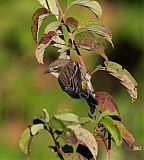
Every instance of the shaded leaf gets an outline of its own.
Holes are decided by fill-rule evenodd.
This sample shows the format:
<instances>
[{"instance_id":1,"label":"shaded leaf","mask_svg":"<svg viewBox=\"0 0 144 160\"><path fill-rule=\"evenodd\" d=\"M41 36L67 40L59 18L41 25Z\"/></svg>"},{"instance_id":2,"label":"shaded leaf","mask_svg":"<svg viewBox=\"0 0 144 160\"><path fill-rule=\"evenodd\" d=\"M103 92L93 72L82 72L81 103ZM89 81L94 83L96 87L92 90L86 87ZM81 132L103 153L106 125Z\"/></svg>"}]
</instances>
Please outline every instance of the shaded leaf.
<instances>
[{"instance_id":1,"label":"shaded leaf","mask_svg":"<svg viewBox=\"0 0 144 160\"><path fill-rule=\"evenodd\" d=\"M66 143L67 144L71 146L76 144L78 141L77 137L76 136L72 130L68 128L66 128L62 134L63 135L61 135L64 140Z\"/></svg>"},{"instance_id":2,"label":"shaded leaf","mask_svg":"<svg viewBox=\"0 0 144 160\"><path fill-rule=\"evenodd\" d=\"M74 132L78 140L85 144L88 148L93 156L94 159L96 160L96 158L98 151L98 147L96 141L94 137L89 131L85 129L80 127L81 126L68 126L68 128L72 129Z\"/></svg>"},{"instance_id":3,"label":"shaded leaf","mask_svg":"<svg viewBox=\"0 0 144 160\"><path fill-rule=\"evenodd\" d=\"M76 152L80 154L78 157L82 159L79 160L83 159L82 160L84 159L85 160L85 158L88 160L92 159L93 157L92 153L90 151L87 146L83 145L84 144L79 144L76 150Z\"/></svg>"},{"instance_id":4,"label":"shaded leaf","mask_svg":"<svg viewBox=\"0 0 144 160\"><path fill-rule=\"evenodd\" d=\"M107 61L106 63L105 61L105 66L107 67L101 67L100 69L108 71L108 73L112 75L118 79L120 80L121 84L122 84L126 87L128 92L130 95L132 99L133 102L137 97L137 83L136 81L127 70L122 68L122 66L117 63L109 61Z\"/></svg>"},{"instance_id":5,"label":"shaded leaf","mask_svg":"<svg viewBox=\"0 0 144 160\"><path fill-rule=\"evenodd\" d=\"M21 151L25 154L29 156L31 151L31 149L32 137L30 133L30 128L26 128L22 134L20 139L19 142L19 146Z\"/></svg>"},{"instance_id":6,"label":"shaded leaf","mask_svg":"<svg viewBox=\"0 0 144 160\"><path fill-rule=\"evenodd\" d=\"M117 105L112 96L109 94L105 92L96 92L95 97L97 99L98 103L97 109L101 112L103 112L108 111L112 113L112 114L115 113L118 115L116 116L110 116L114 119L118 119L116 120L120 119L119 120L121 119L120 116L119 110Z\"/></svg>"},{"instance_id":7,"label":"shaded leaf","mask_svg":"<svg viewBox=\"0 0 144 160\"><path fill-rule=\"evenodd\" d=\"M82 24L77 28L82 29L93 32L103 37L108 41L111 43L111 44L113 48L112 36L111 32L108 28L101 20L98 19L91 21L88 21Z\"/></svg>"},{"instance_id":8,"label":"shaded leaf","mask_svg":"<svg viewBox=\"0 0 144 160\"><path fill-rule=\"evenodd\" d=\"M65 24L75 29L75 31L78 27L78 22L75 18L71 17L68 17L66 20Z\"/></svg>"},{"instance_id":9,"label":"shaded leaf","mask_svg":"<svg viewBox=\"0 0 144 160\"><path fill-rule=\"evenodd\" d=\"M100 123L102 123L110 133L114 140L117 146L120 146L122 142L122 138L119 130L115 125L112 119L108 117L104 117L106 118L101 119Z\"/></svg>"},{"instance_id":10,"label":"shaded leaf","mask_svg":"<svg viewBox=\"0 0 144 160\"><path fill-rule=\"evenodd\" d=\"M62 132L64 129L64 125L61 120L58 119L54 117L52 117L52 118L49 122L49 124L50 128L55 129L57 131Z\"/></svg>"},{"instance_id":11,"label":"shaded leaf","mask_svg":"<svg viewBox=\"0 0 144 160\"><path fill-rule=\"evenodd\" d=\"M49 32L42 37L40 41L38 46L37 47L35 53L36 58L38 62L38 63L42 63L43 65L43 58L46 47L48 47L49 46L51 42L53 37L57 35L55 31L51 31Z\"/></svg>"},{"instance_id":12,"label":"shaded leaf","mask_svg":"<svg viewBox=\"0 0 144 160\"><path fill-rule=\"evenodd\" d=\"M92 120L88 117L79 117L79 120L81 124L84 124L90 122Z\"/></svg>"},{"instance_id":13,"label":"shaded leaf","mask_svg":"<svg viewBox=\"0 0 144 160\"><path fill-rule=\"evenodd\" d=\"M136 141L135 140L132 134L128 131L126 127L123 123L118 121L114 121L115 124L120 131L122 137L129 146L131 148L134 150L141 150L141 147L139 147L132 144Z\"/></svg>"},{"instance_id":14,"label":"shaded leaf","mask_svg":"<svg viewBox=\"0 0 144 160\"><path fill-rule=\"evenodd\" d=\"M45 8L40 8L33 14L32 18L33 22L33 26L31 28L32 33L33 37L37 44L38 38L39 30L41 26L44 19L50 14L49 10L48 10Z\"/></svg>"},{"instance_id":15,"label":"shaded leaf","mask_svg":"<svg viewBox=\"0 0 144 160\"><path fill-rule=\"evenodd\" d=\"M76 123L80 123L79 122L78 116L72 113L64 113L66 114L55 115L56 118L61 120L62 121L67 121Z\"/></svg>"},{"instance_id":16,"label":"shaded leaf","mask_svg":"<svg viewBox=\"0 0 144 160\"><path fill-rule=\"evenodd\" d=\"M48 9L48 5L47 0L37 0L42 6Z\"/></svg>"},{"instance_id":17,"label":"shaded leaf","mask_svg":"<svg viewBox=\"0 0 144 160\"><path fill-rule=\"evenodd\" d=\"M73 147L66 144L66 146L65 144L62 148L62 151L65 153L73 153Z\"/></svg>"},{"instance_id":18,"label":"shaded leaf","mask_svg":"<svg viewBox=\"0 0 144 160\"><path fill-rule=\"evenodd\" d=\"M71 4L69 7L69 8L75 5L79 5L89 8L99 19L101 17L102 13L102 9L98 2L94 0L90 1L92 0L76 0L72 3Z\"/></svg>"},{"instance_id":19,"label":"shaded leaf","mask_svg":"<svg viewBox=\"0 0 144 160\"><path fill-rule=\"evenodd\" d=\"M98 54L100 55L107 60L108 60L107 56L106 56L104 51L105 47L105 45L101 36L95 34L88 31L82 31L84 32L80 32L76 34L74 39L77 46L84 49L91 51L93 51Z\"/></svg>"}]
</instances>

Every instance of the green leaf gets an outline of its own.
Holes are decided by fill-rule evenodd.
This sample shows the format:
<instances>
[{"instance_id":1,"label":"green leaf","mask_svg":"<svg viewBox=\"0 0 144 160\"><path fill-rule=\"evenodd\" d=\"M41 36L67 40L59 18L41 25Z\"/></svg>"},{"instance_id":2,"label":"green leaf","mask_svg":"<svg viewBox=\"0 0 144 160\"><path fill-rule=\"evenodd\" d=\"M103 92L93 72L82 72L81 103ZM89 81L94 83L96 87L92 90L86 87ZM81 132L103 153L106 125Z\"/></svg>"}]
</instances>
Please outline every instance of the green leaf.
<instances>
[{"instance_id":1,"label":"green leaf","mask_svg":"<svg viewBox=\"0 0 144 160\"><path fill-rule=\"evenodd\" d=\"M119 130L114 124L113 120L111 118L107 117L106 117L102 119L101 119L100 123L103 124L110 133L114 140L117 146L120 146L122 142L122 138Z\"/></svg>"},{"instance_id":2,"label":"green leaf","mask_svg":"<svg viewBox=\"0 0 144 160\"><path fill-rule=\"evenodd\" d=\"M93 32L103 37L108 41L111 43L112 47L114 47L113 44L112 40L112 36L111 32L108 28L101 20L97 19L95 20L85 22L78 27L81 31L81 29L84 30L85 30Z\"/></svg>"},{"instance_id":3,"label":"green leaf","mask_svg":"<svg viewBox=\"0 0 144 160\"><path fill-rule=\"evenodd\" d=\"M56 0L47 0L50 10L56 17L58 20L59 14L59 10L56 3Z\"/></svg>"},{"instance_id":4,"label":"green leaf","mask_svg":"<svg viewBox=\"0 0 144 160\"><path fill-rule=\"evenodd\" d=\"M55 115L56 118L61 120L62 121L66 121L75 123L79 123L79 121L78 116L72 113L64 113L66 114Z\"/></svg>"},{"instance_id":5,"label":"green leaf","mask_svg":"<svg viewBox=\"0 0 144 160\"><path fill-rule=\"evenodd\" d=\"M92 120L88 117L80 117L79 120L81 124L84 124L90 122Z\"/></svg>"},{"instance_id":6,"label":"green leaf","mask_svg":"<svg viewBox=\"0 0 144 160\"><path fill-rule=\"evenodd\" d=\"M41 5L47 9L48 9L48 5L47 0L37 0Z\"/></svg>"},{"instance_id":7,"label":"green leaf","mask_svg":"<svg viewBox=\"0 0 144 160\"><path fill-rule=\"evenodd\" d=\"M31 28L32 33L33 37L37 44L38 41L38 38L39 30L41 26L43 21L50 13L48 9L44 8L40 8L33 14L32 18L33 22L33 26Z\"/></svg>"},{"instance_id":8,"label":"green leaf","mask_svg":"<svg viewBox=\"0 0 144 160\"><path fill-rule=\"evenodd\" d=\"M99 19L101 17L102 13L102 9L98 2L94 0L90 1L92 0L77 0L73 2L69 7L69 8L75 5L79 5L89 8Z\"/></svg>"},{"instance_id":9,"label":"green leaf","mask_svg":"<svg viewBox=\"0 0 144 160\"><path fill-rule=\"evenodd\" d=\"M102 112L98 118L98 121L100 121L105 117L110 116L114 116L119 117L119 113L117 112L110 112L109 110L105 110L107 111Z\"/></svg>"},{"instance_id":10,"label":"green leaf","mask_svg":"<svg viewBox=\"0 0 144 160\"><path fill-rule=\"evenodd\" d=\"M87 130L83 128L80 128L82 127L75 125L77 126L68 126L68 128L72 129L74 132L78 140L85 144L91 152L93 156L94 160L96 160L96 158L98 151L98 147L95 139L93 135Z\"/></svg>"},{"instance_id":11,"label":"green leaf","mask_svg":"<svg viewBox=\"0 0 144 160\"><path fill-rule=\"evenodd\" d=\"M107 61L106 63L105 61L105 66L107 67L101 67L100 70L102 70L109 71L107 72L115 77L120 80L120 83L126 87L128 92L130 95L132 99L132 101L136 101L135 100L137 97L137 83L136 81L127 70L122 68L122 66L117 63L109 61Z\"/></svg>"},{"instance_id":12,"label":"green leaf","mask_svg":"<svg viewBox=\"0 0 144 160\"><path fill-rule=\"evenodd\" d=\"M80 32L75 35L74 39L77 46L84 49L91 51L93 51L98 54L100 55L107 60L108 60L107 56L106 56L104 51L105 47L105 45L102 37L93 33L92 33L88 31L82 31L84 32Z\"/></svg>"},{"instance_id":13,"label":"green leaf","mask_svg":"<svg viewBox=\"0 0 144 160\"><path fill-rule=\"evenodd\" d=\"M31 149L32 137L30 133L30 128L26 128L22 134L20 139L19 142L19 146L21 151L25 154L29 156L31 151Z\"/></svg>"},{"instance_id":14,"label":"green leaf","mask_svg":"<svg viewBox=\"0 0 144 160\"><path fill-rule=\"evenodd\" d=\"M65 126L64 125L61 120L56 118L57 117L52 117L52 118L49 122L49 124L50 128L55 129L57 131L62 132L63 131Z\"/></svg>"}]
</instances>

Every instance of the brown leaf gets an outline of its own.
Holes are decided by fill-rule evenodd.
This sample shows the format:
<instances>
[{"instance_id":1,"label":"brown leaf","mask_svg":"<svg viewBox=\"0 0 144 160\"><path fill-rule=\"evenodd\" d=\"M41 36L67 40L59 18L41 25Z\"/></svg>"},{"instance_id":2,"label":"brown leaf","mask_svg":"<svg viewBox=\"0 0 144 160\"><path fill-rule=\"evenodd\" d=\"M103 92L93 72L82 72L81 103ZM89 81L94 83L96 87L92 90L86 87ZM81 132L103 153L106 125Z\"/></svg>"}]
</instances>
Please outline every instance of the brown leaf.
<instances>
[{"instance_id":1,"label":"brown leaf","mask_svg":"<svg viewBox=\"0 0 144 160\"><path fill-rule=\"evenodd\" d=\"M78 27L78 22L75 18L71 17L68 17L66 20L66 25L68 25L76 30Z\"/></svg>"}]
</instances>

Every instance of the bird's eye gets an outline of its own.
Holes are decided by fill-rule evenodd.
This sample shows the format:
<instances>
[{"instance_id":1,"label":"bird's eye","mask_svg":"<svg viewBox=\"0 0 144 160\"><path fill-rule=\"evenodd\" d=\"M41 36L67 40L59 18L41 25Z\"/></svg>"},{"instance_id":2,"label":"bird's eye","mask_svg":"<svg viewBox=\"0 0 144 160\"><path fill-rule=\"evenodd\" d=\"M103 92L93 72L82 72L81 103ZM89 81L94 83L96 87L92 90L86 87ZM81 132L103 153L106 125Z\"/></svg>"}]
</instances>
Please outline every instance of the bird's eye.
<instances>
[{"instance_id":1,"label":"bird's eye","mask_svg":"<svg viewBox=\"0 0 144 160\"><path fill-rule=\"evenodd\" d=\"M54 71L57 71L59 69L56 67L55 66Z\"/></svg>"}]
</instances>

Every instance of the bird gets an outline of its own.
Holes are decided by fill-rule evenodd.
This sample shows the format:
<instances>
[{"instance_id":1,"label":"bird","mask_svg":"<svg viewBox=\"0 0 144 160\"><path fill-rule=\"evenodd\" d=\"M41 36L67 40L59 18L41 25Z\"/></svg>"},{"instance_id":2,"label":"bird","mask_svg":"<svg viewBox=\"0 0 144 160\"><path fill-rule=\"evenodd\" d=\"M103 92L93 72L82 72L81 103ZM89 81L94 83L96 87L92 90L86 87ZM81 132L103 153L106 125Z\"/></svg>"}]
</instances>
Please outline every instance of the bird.
<instances>
[{"instance_id":1,"label":"bird","mask_svg":"<svg viewBox=\"0 0 144 160\"><path fill-rule=\"evenodd\" d=\"M91 113L94 114L96 107L98 104L98 102L92 94L92 92L89 86L90 86L88 80L89 82L88 78L86 78L87 73L83 70L80 64L70 59L56 59L49 65L47 70L43 73L49 73L58 79L58 82L64 92L65 92L70 96L73 98L77 99L81 99L84 98L88 104L90 108Z\"/></svg>"}]
</instances>

